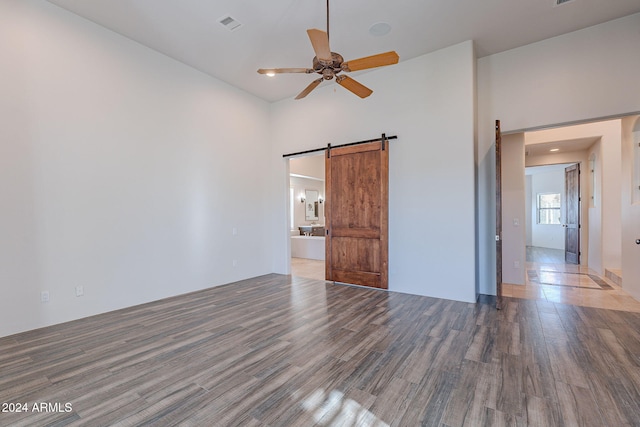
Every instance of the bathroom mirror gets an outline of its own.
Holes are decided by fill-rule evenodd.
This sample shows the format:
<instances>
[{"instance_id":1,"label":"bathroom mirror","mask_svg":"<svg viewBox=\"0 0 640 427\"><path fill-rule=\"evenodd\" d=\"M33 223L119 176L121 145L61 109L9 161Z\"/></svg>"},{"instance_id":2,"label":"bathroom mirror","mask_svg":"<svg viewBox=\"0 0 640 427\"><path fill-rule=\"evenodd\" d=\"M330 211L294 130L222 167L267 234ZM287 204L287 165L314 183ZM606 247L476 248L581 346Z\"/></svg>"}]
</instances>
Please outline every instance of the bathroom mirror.
<instances>
[{"instance_id":1,"label":"bathroom mirror","mask_svg":"<svg viewBox=\"0 0 640 427\"><path fill-rule=\"evenodd\" d=\"M309 221L318 220L319 218L319 192L316 190L305 190L305 220Z\"/></svg>"}]
</instances>

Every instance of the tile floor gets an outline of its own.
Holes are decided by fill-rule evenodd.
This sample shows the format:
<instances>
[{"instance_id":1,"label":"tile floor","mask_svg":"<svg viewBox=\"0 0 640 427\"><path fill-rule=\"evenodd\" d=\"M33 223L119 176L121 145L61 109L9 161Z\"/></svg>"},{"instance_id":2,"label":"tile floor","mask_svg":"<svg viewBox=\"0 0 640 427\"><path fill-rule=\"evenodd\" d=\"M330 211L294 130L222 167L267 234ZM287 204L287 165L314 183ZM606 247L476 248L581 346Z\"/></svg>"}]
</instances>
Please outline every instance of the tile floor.
<instances>
[{"instance_id":1,"label":"tile floor","mask_svg":"<svg viewBox=\"0 0 640 427\"><path fill-rule=\"evenodd\" d=\"M325 276L325 262L323 261L301 258L291 257L291 272L293 276L312 279L324 280Z\"/></svg>"},{"instance_id":2,"label":"tile floor","mask_svg":"<svg viewBox=\"0 0 640 427\"><path fill-rule=\"evenodd\" d=\"M640 301L635 300L620 287L608 278L599 276L595 271L580 265L564 264L553 250L546 251L542 248L536 248L532 251L529 247L527 251L526 276L526 285L503 284L503 296L528 299L533 299L580 306L635 312L640 312Z\"/></svg>"}]
</instances>

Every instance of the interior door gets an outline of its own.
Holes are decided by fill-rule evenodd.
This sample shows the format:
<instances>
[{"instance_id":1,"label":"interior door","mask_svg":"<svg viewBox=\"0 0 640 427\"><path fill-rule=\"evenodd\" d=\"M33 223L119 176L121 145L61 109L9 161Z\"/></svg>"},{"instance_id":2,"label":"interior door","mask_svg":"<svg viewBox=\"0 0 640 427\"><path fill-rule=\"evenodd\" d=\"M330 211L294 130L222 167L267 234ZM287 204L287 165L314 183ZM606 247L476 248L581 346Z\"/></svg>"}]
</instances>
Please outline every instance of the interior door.
<instances>
[{"instance_id":1,"label":"interior door","mask_svg":"<svg viewBox=\"0 0 640 427\"><path fill-rule=\"evenodd\" d=\"M495 151L496 189L496 233L495 237L496 243L496 306L498 310L502 309L502 200L501 161L501 137L500 120L495 120Z\"/></svg>"},{"instance_id":2,"label":"interior door","mask_svg":"<svg viewBox=\"0 0 640 427\"><path fill-rule=\"evenodd\" d=\"M326 280L386 289L388 288L388 155L389 143L383 140L379 141L327 150L325 183L326 201L325 213L326 235Z\"/></svg>"},{"instance_id":3,"label":"interior door","mask_svg":"<svg viewBox=\"0 0 640 427\"><path fill-rule=\"evenodd\" d=\"M579 163L565 168L565 223L563 226L565 229L565 262L572 264L580 264L580 170Z\"/></svg>"}]
</instances>

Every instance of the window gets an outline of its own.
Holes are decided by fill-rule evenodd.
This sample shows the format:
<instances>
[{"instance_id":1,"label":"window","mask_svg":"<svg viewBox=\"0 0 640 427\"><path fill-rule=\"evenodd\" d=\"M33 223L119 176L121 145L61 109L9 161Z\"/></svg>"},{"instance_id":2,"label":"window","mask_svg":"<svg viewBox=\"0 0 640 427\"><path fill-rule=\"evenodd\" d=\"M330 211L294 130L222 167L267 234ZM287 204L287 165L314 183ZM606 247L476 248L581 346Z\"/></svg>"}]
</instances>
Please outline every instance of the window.
<instances>
[{"instance_id":1,"label":"window","mask_svg":"<svg viewBox=\"0 0 640 427\"><path fill-rule=\"evenodd\" d=\"M537 194L537 224L546 224L550 225L555 224L560 224L561 212L561 193L549 193L545 194Z\"/></svg>"}]
</instances>

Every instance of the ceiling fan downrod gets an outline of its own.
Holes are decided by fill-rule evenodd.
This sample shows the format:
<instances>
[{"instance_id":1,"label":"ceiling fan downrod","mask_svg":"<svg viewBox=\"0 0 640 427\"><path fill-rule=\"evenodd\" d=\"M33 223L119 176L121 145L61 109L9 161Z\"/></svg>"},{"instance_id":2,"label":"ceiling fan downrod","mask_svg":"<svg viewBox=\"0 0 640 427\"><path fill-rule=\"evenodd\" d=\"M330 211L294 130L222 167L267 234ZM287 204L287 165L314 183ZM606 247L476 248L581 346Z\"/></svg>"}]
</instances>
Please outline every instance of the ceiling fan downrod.
<instances>
[{"instance_id":1,"label":"ceiling fan downrod","mask_svg":"<svg viewBox=\"0 0 640 427\"><path fill-rule=\"evenodd\" d=\"M327 40L330 40L329 33L329 0L327 0L326 4L327 16Z\"/></svg>"}]
</instances>

